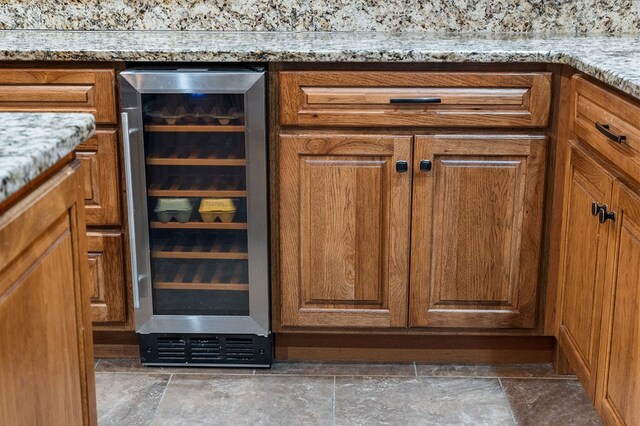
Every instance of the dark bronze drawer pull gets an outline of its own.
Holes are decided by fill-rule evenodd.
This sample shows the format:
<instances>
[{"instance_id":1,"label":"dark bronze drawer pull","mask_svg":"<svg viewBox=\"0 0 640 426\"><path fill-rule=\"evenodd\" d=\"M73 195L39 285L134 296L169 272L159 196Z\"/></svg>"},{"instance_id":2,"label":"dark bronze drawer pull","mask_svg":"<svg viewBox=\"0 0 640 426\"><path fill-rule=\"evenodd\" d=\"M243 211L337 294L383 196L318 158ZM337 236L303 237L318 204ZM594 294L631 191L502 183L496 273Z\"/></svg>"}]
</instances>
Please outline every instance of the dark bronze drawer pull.
<instances>
[{"instance_id":1,"label":"dark bronze drawer pull","mask_svg":"<svg viewBox=\"0 0 640 426\"><path fill-rule=\"evenodd\" d=\"M615 221L616 219L616 213L612 211L610 213L608 210L606 205L599 210L598 215L599 223L603 224L608 220Z\"/></svg>"},{"instance_id":2,"label":"dark bronze drawer pull","mask_svg":"<svg viewBox=\"0 0 640 426\"><path fill-rule=\"evenodd\" d=\"M392 104L411 104L430 103L428 104L437 103L441 103L441 98L391 98L389 102Z\"/></svg>"},{"instance_id":3,"label":"dark bronze drawer pull","mask_svg":"<svg viewBox=\"0 0 640 426\"><path fill-rule=\"evenodd\" d=\"M591 212L592 216L596 217L599 215L599 211L603 208L606 208L606 205L601 205L598 203L594 201L593 203L592 201L592 207Z\"/></svg>"},{"instance_id":4,"label":"dark bronze drawer pull","mask_svg":"<svg viewBox=\"0 0 640 426\"><path fill-rule=\"evenodd\" d=\"M420 161L419 166L420 171L425 172L430 172L432 169L432 163L430 160L426 160L424 159Z\"/></svg>"},{"instance_id":5,"label":"dark bronze drawer pull","mask_svg":"<svg viewBox=\"0 0 640 426\"><path fill-rule=\"evenodd\" d=\"M595 122L595 126L597 130L611 140L617 143L624 143L626 140L626 136L622 135L618 135L614 133L609 130L609 125L603 124L601 124L597 122Z\"/></svg>"},{"instance_id":6,"label":"dark bronze drawer pull","mask_svg":"<svg viewBox=\"0 0 640 426\"><path fill-rule=\"evenodd\" d=\"M400 160L396 162L396 171L400 173L403 173L408 171L408 162L403 160Z\"/></svg>"}]
</instances>

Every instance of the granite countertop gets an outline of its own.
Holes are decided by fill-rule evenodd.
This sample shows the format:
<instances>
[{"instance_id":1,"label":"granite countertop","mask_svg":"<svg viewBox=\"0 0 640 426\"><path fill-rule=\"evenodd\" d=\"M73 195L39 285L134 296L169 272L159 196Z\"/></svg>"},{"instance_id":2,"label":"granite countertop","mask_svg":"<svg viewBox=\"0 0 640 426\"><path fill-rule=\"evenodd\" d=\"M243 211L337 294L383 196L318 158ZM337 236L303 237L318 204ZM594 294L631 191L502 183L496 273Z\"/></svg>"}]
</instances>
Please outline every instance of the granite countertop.
<instances>
[{"instance_id":1,"label":"granite countertop","mask_svg":"<svg viewBox=\"0 0 640 426\"><path fill-rule=\"evenodd\" d=\"M95 121L92 114L82 113L0 113L0 202L3 201L75 149L80 144L93 134L95 127Z\"/></svg>"},{"instance_id":2,"label":"granite countertop","mask_svg":"<svg viewBox=\"0 0 640 426\"><path fill-rule=\"evenodd\" d=\"M61 31L39 30L0 30L0 51L5 60L50 60L218 62L245 61L429 62L542 62L566 64L640 99L640 35L588 35L584 36L468 33L457 34L358 32L227 32L205 31Z\"/></svg>"}]
</instances>

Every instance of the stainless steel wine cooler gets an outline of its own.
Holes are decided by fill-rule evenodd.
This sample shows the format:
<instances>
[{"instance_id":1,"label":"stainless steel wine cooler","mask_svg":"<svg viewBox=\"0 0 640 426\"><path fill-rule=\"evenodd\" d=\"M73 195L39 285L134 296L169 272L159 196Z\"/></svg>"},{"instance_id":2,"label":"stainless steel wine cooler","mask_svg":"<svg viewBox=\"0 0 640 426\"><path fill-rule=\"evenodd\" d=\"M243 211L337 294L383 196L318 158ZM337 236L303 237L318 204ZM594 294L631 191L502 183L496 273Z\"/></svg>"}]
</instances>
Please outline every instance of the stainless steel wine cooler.
<instances>
[{"instance_id":1,"label":"stainless steel wine cooler","mask_svg":"<svg viewBox=\"0 0 640 426\"><path fill-rule=\"evenodd\" d=\"M130 231L131 263L136 330L139 335L142 364L147 365L221 365L269 366L271 362L271 338L269 326L266 142L265 129L265 71L259 68L244 67L233 69L129 69L120 73L122 119Z\"/></svg>"}]
</instances>

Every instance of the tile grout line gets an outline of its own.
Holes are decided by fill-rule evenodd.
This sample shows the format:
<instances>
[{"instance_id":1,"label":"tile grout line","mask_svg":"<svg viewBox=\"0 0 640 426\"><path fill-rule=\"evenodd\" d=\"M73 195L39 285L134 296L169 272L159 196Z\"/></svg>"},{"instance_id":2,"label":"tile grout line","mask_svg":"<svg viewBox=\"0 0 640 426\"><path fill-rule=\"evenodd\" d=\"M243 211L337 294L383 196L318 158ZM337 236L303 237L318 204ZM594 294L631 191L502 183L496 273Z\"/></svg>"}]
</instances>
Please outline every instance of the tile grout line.
<instances>
[{"instance_id":1,"label":"tile grout line","mask_svg":"<svg viewBox=\"0 0 640 426\"><path fill-rule=\"evenodd\" d=\"M173 377L173 373L170 373L169 378L159 401L150 420L152 421L155 417L159 409L161 404L163 401L171 381Z\"/></svg>"},{"instance_id":2,"label":"tile grout line","mask_svg":"<svg viewBox=\"0 0 640 426\"><path fill-rule=\"evenodd\" d=\"M497 379L504 396L507 403L508 408L515 425L518 425L518 423L513 412L513 410L506 391L505 391L501 378L498 377Z\"/></svg>"},{"instance_id":3,"label":"tile grout line","mask_svg":"<svg viewBox=\"0 0 640 426\"><path fill-rule=\"evenodd\" d=\"M336 376L333 376L333 396L332 415L332 425L335 426L336 424Z\"/></svg>"}]
</instances>

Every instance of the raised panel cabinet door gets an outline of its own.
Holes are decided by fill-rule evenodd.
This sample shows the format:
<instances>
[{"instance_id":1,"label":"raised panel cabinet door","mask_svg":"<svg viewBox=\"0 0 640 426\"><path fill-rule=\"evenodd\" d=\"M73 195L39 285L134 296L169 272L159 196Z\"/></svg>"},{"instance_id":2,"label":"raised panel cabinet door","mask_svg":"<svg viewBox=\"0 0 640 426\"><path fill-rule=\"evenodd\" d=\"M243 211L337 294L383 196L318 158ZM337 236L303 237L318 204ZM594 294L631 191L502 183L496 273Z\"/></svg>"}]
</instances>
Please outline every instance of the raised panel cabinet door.
<instances>
[{"instance_id":1,"label":"raised panel cabinet door","mask_svg":"<svg viewBox=\"0 0 640 426\"><path fill-rule=\"evenodd\" d=\"M410 303L410 325L415 327L496 328L531 328L535 326L542 216L546 141L544 137L470 136L447 135L443 136L416 136L414 154Z\"/></svg>"},{"instance_id":2,"label":"raised panel cabinet door","mask_svg":"<svg viewBox=\"0 0 640 426\"><path fill-rule=\"evenodd\" d=\"M563 228L561 246L560 281L560 290L558 310L559 324L558 339L573 367L590 397L594 399L603 287L609 226L600 224L596 213L600 207L610 203L613 180L613 176L592 159L588 153L572 142L567 164L563 213Z\"/></svg>"},{"instance_id":3,"label":"raised panel cabinet door","mask_svg":"<svg viewBox=\"0 0 640 426\"><path fill-rule=\"evenodd\" d=\"M286 326L329 327L406 327L411 173L411 136L373 135L310 135L281 135L280 140L280 263L281 285L281 325Z\"/></svg>"},{"instance_id":4,"label":"raised panel cabinet door","mask_svg":"<svg viewBox=\"0 0 640 426\"><path fill-rule=\"evenodd\" d=\"M83 169L84 183L83 188L84 192L86 220L88 225L119 225L121 221L120 196L120 176L118 164L118 155L117 134L115 130L98 130L94 135L76 149L76 156L83 162Z\"/></svg>"},{"instance_id":5,"label":"raised panel cabinet door","mask_svg":"<svg viewBox=\"0 0 640 426\"><path fill-rule=\"evenodd\" d=\"M610 228L606 275L604 290L604 303L601 332L601 339L597 383L596 406L606 425L640 425L640 226L640 194L618 182L614 185L613 196L610 210L616 217L608 220L604 223Z\"/></svg>"},{"instance_id":6,"label":"raised panel cabinet door","mask_svg":"<svg viewBox=\"0 0 640 426\"><path fill-rule=\"evenodd\" d=\"M87 238L89 269L89 278L91 297L91 304L92 322L99 323L126 322L126 284L123 251L123 236L121 232L114 231L112 232L87 232Z\"/></svg>"}]
</instances>

